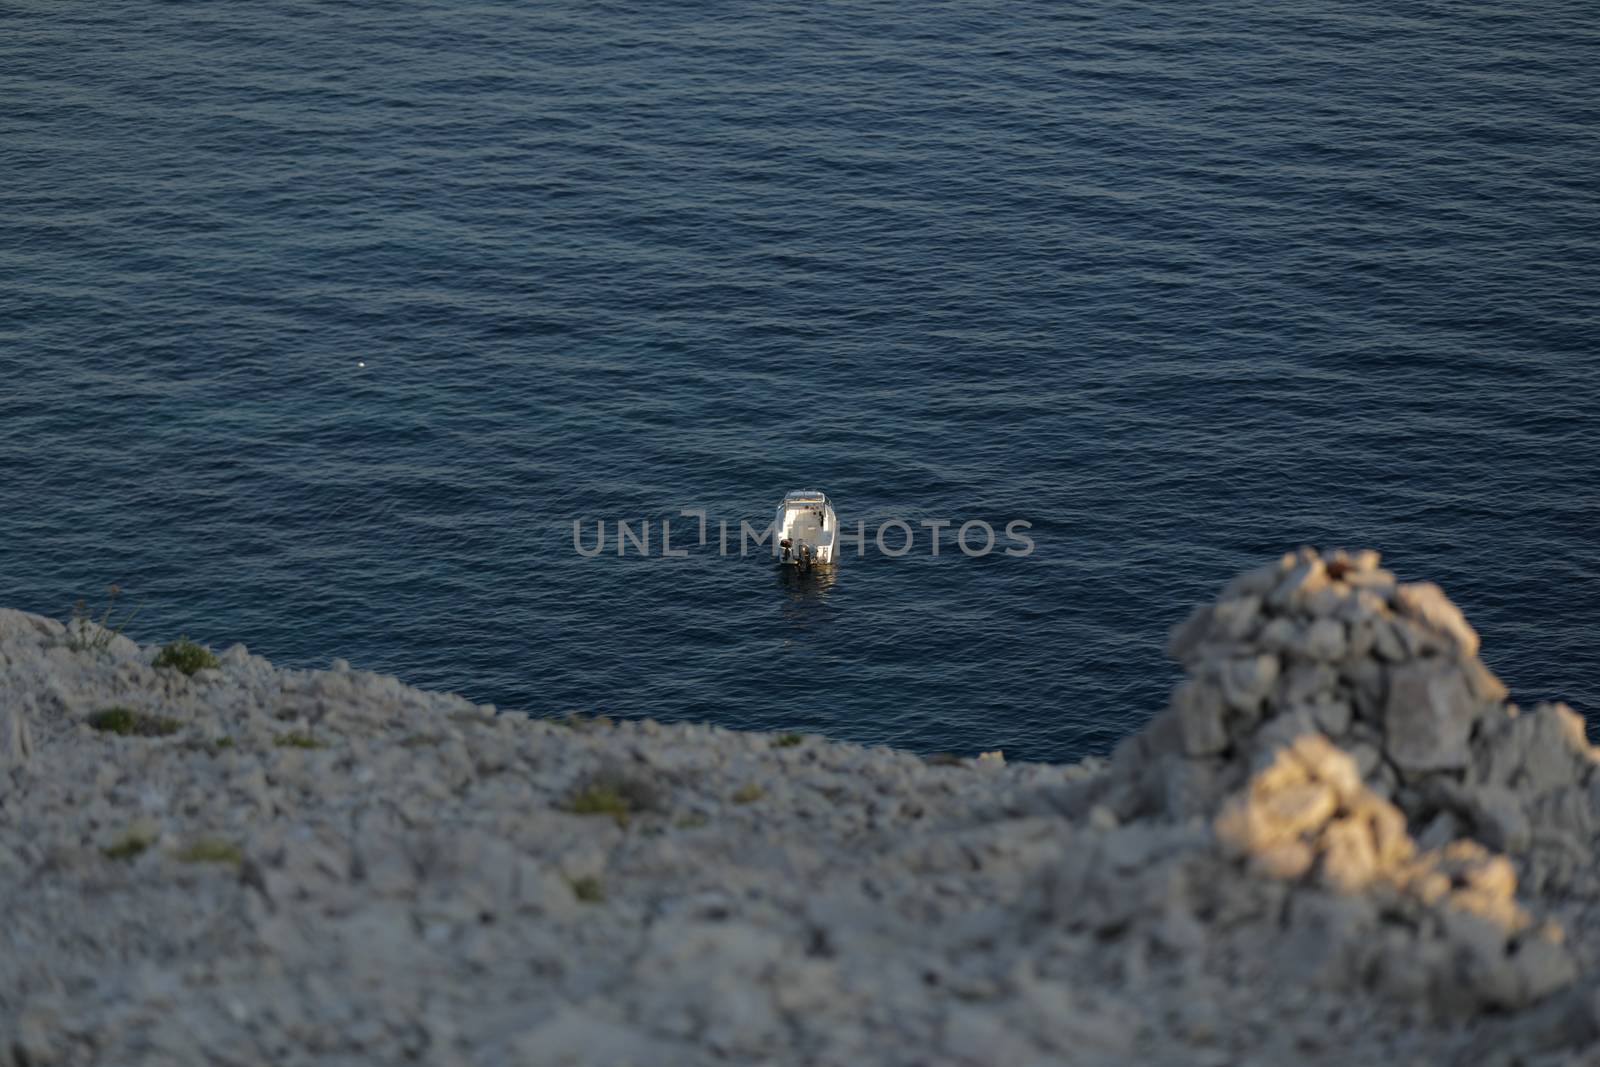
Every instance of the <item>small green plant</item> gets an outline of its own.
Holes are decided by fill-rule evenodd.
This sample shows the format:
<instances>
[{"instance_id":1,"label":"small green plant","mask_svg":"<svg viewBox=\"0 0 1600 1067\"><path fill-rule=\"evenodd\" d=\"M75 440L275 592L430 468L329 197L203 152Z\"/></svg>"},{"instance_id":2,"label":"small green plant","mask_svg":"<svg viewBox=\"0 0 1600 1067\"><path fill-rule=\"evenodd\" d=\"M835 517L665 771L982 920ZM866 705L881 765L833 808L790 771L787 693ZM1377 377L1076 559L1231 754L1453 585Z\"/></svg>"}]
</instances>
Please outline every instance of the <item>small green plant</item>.
<instances>
[{"instance_id":1,"label":"small green plant","mask_svg":"<svg viewBox=\"0 0 1600 1067\"><path fill-rule=\"evenodd\" d=\"M122 861L132 860L145 851L153 844L156 837L155 833L147 827L132 827L117 841L101 850L107 858Z\"/></svg>"},{"instance_id":2,"label":"small green plant","mask_svg":"<svg viewBox=\"0 0 1600 1067\"><path fill-rule=\"evenodd\" d=\"M111 845L103 848L102 852L107 858L115 860L131 860L144 852L149 847L149 842L133 837L126 837Z\"/></svg>"},{"instance_id":3,"label":"small green plant","mask_svg":"<svg viewBox=\"0 0 1600 1067\"><path fill-rule=\"evenodd\" d=\"M795 732L787 732L780 735L773 740L771 744L772 748L786 748L799 746L803 743L804 739L803 735Z\"/></svg>"},{"instance_id":4,"label":"small green plant","mask_svg":"<svg viewBox=\"0 0 1600 1067\"><path fill-rule=\"evenodd\" d=\"M294 731L275 736L274 741L275 746L282 748L315 749L322 749L328 746L307 732Z\"/></svg>"},{"instance_id":5,"label":"small green plant","mask_svg":"<svg viewBox=\"0 0 1600 1067\"><path fill-rule=\"evenodd\" d=\"M680 829L694 829L706 826L710 820L702 813L692 813L681 818L676 821L675 826Z\"/></svg>"},{"instance_id":6,"label":"small green plant","mask_svg":"<svg viewBox=\"0 0 1600 1067\"><path fill-rule=\"evenodd\" d=\"M98 731L124 736L155 737L171 735L181 729L181 723L176 719L167 716L155 715L117 706L94 713L87 721L92 728Z\"/></svg>"},{"instance_id":7,"label":"small green plant","mask_svg":"<svg viewBox=\"0 0 1600 1067\"><path fill-rule=\"evenodd\" d=\"M178 853L176 857L180 862L191 863L217 863L237 866L243 859L242 851L237 845L225 840L212 838L195 841Z\"/></svg>"},{"instance_id":8,"label":"small green plant","mask_svg":"<svg viewBox=\"0 0 1600 1067\"><path fill-rule=\"evenodd\" d=\"M619 825L626 825L634 809L630 801L614 788L599 784L592 784L575 791L569 799L567 807L572 813L585 815L602 814L613 816Z\"/></svg>"},{"instance_id":9,"label":"small green plant","mask_svg":"<svg viewBox=\"0 0 1600 1067\"><path fill-rule=\"evenodd\" d=\"M152 665L157 668L170 667L190 676L203 669L214 669L220 667L220 660L205 647L184 636L165 645L153 660Z\"/></svg>"},{"instance_id":10,"label":"small green plant","mask_svg":"<svg viewBox=\"0 0 1600 1067\"><path fill-rule=\"evenodd\" d=\"M626 826L634 813L663 810L663 793L657 782L631 768L612 767L598 770L580 779L567 799L564 809L577 814L610 814L620 826Z\"/></svg>"},{"instance_id":11,"label":"small green plant","mask_svg":"<svg viewBox=\"0 0 1600 1067\"><path fill-rule=\"evenodd\" d=\"M765 795L765 790L760 786L754 783L746 783L734 792L730 797L733 802L739 804L748 804L762 799Z\"/></svg>"},{"instance_id":12,"label":"small green plant","mask_svg":"<svg viewBox=\"0 0 1600 1067\"><path fill-rule=\"evenodd\" d=\"M576 899L585 903L599 903L605 900L603 886L598 876L586 875L575 878L569 879L568 883Z\"/></svg>"},{"instance_id":13,"label":"small green plant","mask_svg":"<svg viewBox=\"0 0 1600 1067\"><path fill-rule=\"evenodd\" d=\"M121 592L120 586L114 584L108 587L108 598L106 607L99 619L95 619L85 600L80 598L75 604L66 632L66 645L72 650L77 652L105 650L137 616L140 609L136 608L113 627L112 620L117 599Z\"/></svg>"}]
</instances>

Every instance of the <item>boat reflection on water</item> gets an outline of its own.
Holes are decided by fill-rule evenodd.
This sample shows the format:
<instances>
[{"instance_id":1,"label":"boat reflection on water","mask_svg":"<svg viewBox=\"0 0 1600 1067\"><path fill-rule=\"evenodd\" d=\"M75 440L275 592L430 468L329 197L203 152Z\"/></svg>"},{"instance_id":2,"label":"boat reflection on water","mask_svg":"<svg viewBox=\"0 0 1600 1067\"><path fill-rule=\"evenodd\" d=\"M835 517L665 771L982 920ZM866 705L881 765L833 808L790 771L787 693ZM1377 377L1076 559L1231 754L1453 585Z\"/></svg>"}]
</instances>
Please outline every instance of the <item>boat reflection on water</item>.
<instances>
[{"instance_id":1,"label":"boat reflection on water","mask_svg":"<svg viewBox=\"0 0 1600 1067\"><path fill-rule=\"evenodd\" d=\"M832 567L818 567L808 571L801 571L798 567L786 566L777 569L778 586L785 591L791 607L825 603L836 580L836 569Z\"/></svg>"}]
</instances>

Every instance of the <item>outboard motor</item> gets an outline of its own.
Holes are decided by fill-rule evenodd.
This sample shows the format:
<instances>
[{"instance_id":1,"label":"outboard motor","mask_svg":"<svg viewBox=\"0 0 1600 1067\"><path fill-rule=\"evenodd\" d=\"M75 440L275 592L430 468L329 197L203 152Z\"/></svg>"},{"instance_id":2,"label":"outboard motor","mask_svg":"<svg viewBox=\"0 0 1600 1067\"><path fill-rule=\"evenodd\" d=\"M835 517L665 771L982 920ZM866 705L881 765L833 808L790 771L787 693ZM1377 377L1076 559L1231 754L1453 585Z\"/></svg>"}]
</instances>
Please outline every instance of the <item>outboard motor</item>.
<instances>
[{"instance_id":1,"label":"outboard motor","mask_svg":"<svg viewBox=\"0 0 1600 1067\"><path fill-rule=\"evenodd\" d=\"M791 542L788 538L780 539L780 546L782 549L782 560L786 563L791 559Z\"/></svg>"}]
</instances>

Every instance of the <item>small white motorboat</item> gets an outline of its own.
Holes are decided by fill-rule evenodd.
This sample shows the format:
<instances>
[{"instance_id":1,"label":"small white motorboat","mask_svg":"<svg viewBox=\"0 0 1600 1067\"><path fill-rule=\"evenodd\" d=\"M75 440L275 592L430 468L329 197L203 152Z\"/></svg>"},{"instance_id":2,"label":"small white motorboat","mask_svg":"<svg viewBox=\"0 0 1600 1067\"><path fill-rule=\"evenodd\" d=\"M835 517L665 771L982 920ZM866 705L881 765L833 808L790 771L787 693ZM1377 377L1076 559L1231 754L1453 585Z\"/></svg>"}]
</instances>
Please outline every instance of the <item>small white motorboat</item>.
<instances>
[{"instance_id":1,"label":"small white motorboat","mask_svg":"<svg viewBox=\"0 0 1600 1067\"><path fill-rule=\"evenodd\" d=\"M835 562L838 544L838 522L832 506L825 494L815 490L796 490L787 494L777 509L773 547L774 556L783 564L793 564L804 572L814 566L830 566Z\"/></svg>"}]
</instances>

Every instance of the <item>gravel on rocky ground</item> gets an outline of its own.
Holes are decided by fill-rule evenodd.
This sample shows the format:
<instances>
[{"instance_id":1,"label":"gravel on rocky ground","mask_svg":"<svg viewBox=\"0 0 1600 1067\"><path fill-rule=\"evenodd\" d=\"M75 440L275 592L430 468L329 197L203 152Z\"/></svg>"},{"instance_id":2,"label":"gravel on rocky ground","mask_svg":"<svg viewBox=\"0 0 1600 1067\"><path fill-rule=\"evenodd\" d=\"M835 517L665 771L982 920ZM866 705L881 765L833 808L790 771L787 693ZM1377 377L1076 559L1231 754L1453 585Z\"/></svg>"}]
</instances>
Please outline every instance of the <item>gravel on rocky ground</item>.
<instances>
[{"instance_id":1,"label":"gravel on rocky ground","mask_svg":"<svg viewBox=\"0 0 1600 1067\"><path fill-rule=\"evenodd\" d=\"M1374 554L1300 550L1240 576L1174 630L1169 651L1185 672L1168 706L1106 759L1070 765L1010 764L998 753L932 758L810 737L641 721L547 720L417 689L337 660L325 671L279 669L238 645L217 652L144 646L96 627L0 608L0 1059L18 1064L501 1064L666 1067L673 1065L1426 1064L1600 1064L1599 779L1581 718L1561 704L1519 710L1478 657L1478 635L1435 585L1398 582Z\"/></svg>"}]
</instances>

